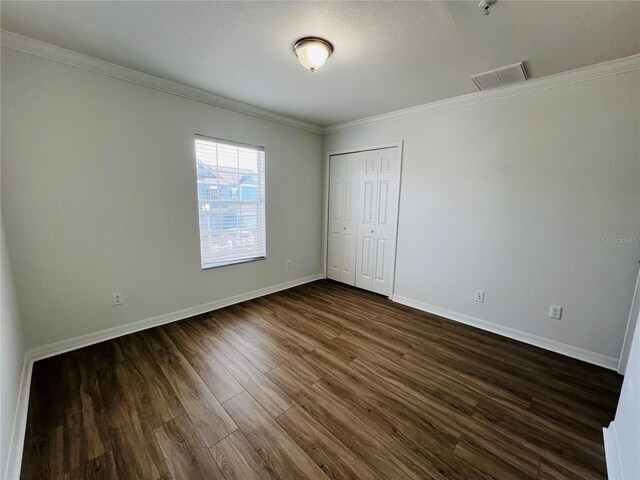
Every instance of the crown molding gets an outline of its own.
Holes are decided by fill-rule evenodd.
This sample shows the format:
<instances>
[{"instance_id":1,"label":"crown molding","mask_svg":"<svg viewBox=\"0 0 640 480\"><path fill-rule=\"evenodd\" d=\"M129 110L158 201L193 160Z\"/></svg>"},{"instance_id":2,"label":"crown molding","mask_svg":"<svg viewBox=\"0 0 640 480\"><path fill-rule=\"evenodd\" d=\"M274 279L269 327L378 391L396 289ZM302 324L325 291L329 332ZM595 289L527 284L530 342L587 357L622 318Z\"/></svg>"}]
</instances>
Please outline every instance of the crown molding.
<instances>
[{"instance_id":1,"label":"crown molding","mask_svg":"<svg viewBox=\"0 0 640 480\"><path fill-rule=\"evenodd\" d=\"M84 70L104 75L178 96L280 124L310 132L322 134L324 129L317 125L299 120L241 102L233 100L202 90L108 62L12 32L5 30L1 30L0 44L4 47L34 55Z\"/></svg>"},{"instance_id":2,"label":"crown molding","mask_svg":"<svg viewBox=\"0 0 640 480\"><path fill-rule=\"evenodd\" d=\"M27 53L95 73L101 74L178 96L291 127L320 134L329 134L381 124L401 119L430 114L452 109L496 100L628 72L640 70L640 54L610 61L520 83L491 90L482 91L351 121L323 127L227 98L202 90L108 62L12 32L5 30L1 30L0 44L4 47Z\"/></svg>"},{"instance_id":3,"label":"crown molding","mask_svg":"<svg viewBox=\"0 0 640 480\"><path fill-rule=\"evenodd\" d=\"M352 121L332 125L324 128L324 134L331 134L385 123L397 120L436 113L443 111L496 100L577 83L633 71L640 70L640 54L639 54L557 74L491 90L482 91L386 113Z\"/></svg>"}]
</instances>

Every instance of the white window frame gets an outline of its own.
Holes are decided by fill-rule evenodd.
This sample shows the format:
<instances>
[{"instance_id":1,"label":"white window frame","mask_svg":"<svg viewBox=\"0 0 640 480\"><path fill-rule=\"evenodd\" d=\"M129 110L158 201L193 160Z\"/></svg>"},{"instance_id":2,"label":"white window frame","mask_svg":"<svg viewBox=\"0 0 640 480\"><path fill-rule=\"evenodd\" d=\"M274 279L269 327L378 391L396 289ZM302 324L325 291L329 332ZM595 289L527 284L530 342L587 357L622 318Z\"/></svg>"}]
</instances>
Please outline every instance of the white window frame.
<instances>
[{"instance_id":1,"label":"white window frame","mask_svg":"<svg viewBox=\"0 0 640 480\"><path fill-rule=\"evenodd\" d=\"M238 255L240 252L235 255L220 255L220 260L212 262L206 261L203 255L202 230L201 232L202 220L200 217L200 203L199 192L197 197L198 207L199 247L202 270L266 259L267 255L266 226L266 182L265 178L266 162L266 153L264 147L209 136L200 134L195 134L194 141L194 155L197 168L197 140L202 140L212 142L217 145L222 144L233 147L253 149L262 153L261 166L259 164L257 173L256 186L258 199L251 203L262 210L263 214L257 213L257 243L264 245L263 254L258 255L252 254L246 256ZM214 204L218 202L227 204L232 203L248 203L239 194L241 186L237 185L238 195L232 198L223 199L218 187L218 200L206 200L206 204ZM199 182L197 175L196 182Z\"/></svg>"}]
</instances>

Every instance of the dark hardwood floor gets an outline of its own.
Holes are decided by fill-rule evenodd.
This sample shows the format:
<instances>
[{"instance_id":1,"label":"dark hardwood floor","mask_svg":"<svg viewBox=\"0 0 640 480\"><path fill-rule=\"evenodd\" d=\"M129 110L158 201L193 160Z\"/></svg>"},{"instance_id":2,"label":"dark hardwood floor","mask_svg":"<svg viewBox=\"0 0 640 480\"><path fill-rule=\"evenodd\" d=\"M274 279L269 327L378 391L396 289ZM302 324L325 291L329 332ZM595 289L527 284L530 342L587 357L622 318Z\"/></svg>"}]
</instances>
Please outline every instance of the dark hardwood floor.
<instances>
[{"instance_id":1,"label":"dark hardwood floor","mask_svg":"<svg viewBox=\"0 0 640 480\"><path fill-rule=\"evenodd\" d=\"M228 479L476 479L601 479L606 477L601 429L613 418L622 379L615 373L390 302L376 295L324 280L206 314L131 335L37 362L34 366L22 474L22 479Z\"/></svg>"}]
</instances>

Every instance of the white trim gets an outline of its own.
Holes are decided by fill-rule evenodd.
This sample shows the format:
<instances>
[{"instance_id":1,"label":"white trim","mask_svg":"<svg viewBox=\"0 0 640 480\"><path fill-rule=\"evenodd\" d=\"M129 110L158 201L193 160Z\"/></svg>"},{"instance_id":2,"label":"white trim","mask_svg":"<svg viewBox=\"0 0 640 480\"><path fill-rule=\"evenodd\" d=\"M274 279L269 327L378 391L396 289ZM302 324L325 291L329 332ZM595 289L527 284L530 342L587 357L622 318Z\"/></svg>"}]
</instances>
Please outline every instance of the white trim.
<instances>
[{"instance_id":1,"label":"white trim","mask_svg":"<svg viewBox=\"0 0 640 480\"><path fill-rule=\"evenodd\" d=\"M617 438L615 431L615 422L611 422L608 428L603 428L603 434L605 454L607 474L607 478L610 480L624 480L621 460L619 454L619 448Z\"/></svg>"},{"instance_id":2,"label":"white trim","mask_svg":"<svg viewBox=\"0 0 640 480\"><path fill-rule=\"evenodd\" d=\"M233 100L202 90L108 62L12 32L5 30L1 30L1 46L37 56L95 73L101 74L135 84L145 86L160 91L251 116L299 129L322 134L324 129L317 125L263 109L241 102Z\"/></svg>"},{"instance_id":3,"label":"white trim","mask_svg":"<svg viewBox=\"0 0 640 480\"><path fill-rule=\"evenodd\" d=\"M365 151L377 150L381 149L399 147L403 144L403 140L395 142L391 142L371 145L351 147L327 151L327 158L333 155L337 155L355 153Z\"/></svg>"},{"instance_id":4,"label":"white trim","mask_svg":"<svg viewBox=\"0 0 640 480\"><path fill-rule=\"evenodd\" d=\"M468 325L548 350L612 370L617 370L618 359L570 345L497 324L416 300L396 295L392 299L393 301L451 320Z\"/></svg>"},{"instance_id":5,"label":"white trim","mask_svg":"<svg viewBox=\"0 0 640 480\"><path fill-rule=\"evenodd\" d=\"M398 192L398 213L396 223L396 238L394 256L394 265L391 282L391 291L389 298L393 297L395 282L399 222L401 185L402 181L403 147L405 141L401 140L396 142L385 143L365 146L344 148L335 150L327 151L325 156L324 175L323 202L323 268L324 278L327 278L328 236L329 181L330 169L330 156L389 148L398 148L400 165Z\"/></svg>"},{"instance_id":6,"label":"white trim","mask_svg":"<svg viewBox=\"0 0 640 480\"><path fill-rule=\"evenodd\" d=\"M322 257L323 261L322 270L325 279L327 278L328 270L327 272L328 264L328 234L329 230L328 226L329 208L329 192L330 158L331 153L328 152L323 160L324 164L323 166L324 170L323 187L323 203L322 222L323 246Z\"/></svg>"},{"instance_id":7,"label":"white trim","mask_svg":"<svg viewBox=\"0 0 640 480\"><path fill-rule=\"evenodd\" d=\"M491 90L481 91L356 120L323 127L227 98L182 84L124 67L12 32L0 29L2 46L96 73L101 74L207 104L299 129L321 134L330 134L385 123L396 120L418 116L509 97L638 70L640 69L640 54L618 59L565 72Z\"/></svg>"},{"instance_id":8,"label":"white trim","mask_svg":"<svg viewBox=\"0 0 640 480\"><path fill-rule=\"evenodd\" d=\"M389 143L346 148L328 151L325 153L324 164L323 206L323 268L324 278L327 278L328 237L328 216L329 194L330 156L335 155L353 153L363 151L387 148L403 145L403 141ZM402 147L400 153L400 160L402 163Z\"/></svg>"},{"instance_id":9,"label":"white trim","mask_svg":"<svg viewBox=\"0 0 640 480\"><path fill-rule=\"evenodd\" d=\"M634 335L635 330L637 327L638 317L640 310L640 271L639 271L635 287L634 294L627 324L619 361L617 372L622 375L625 375Z\"/></svg>"},{"instance_id":10,"label":"white trim","mask_svg":"<svg viewBox=\"0 0 640 480\"><path fill-rule=\"evenodd\" d=\"M35 361L132 333L180 320L287 289L324 278L322 274L317 274L287 282L193 307L89 334L31 349L25 353L20 386L8 454L8 460L5 473L3 478L7 480L18 480L20 473L26 429L30 388L33 365Z\"/></svg>"},{"instance_id":11,"label":"white trim","mask_svg":"<svg viewBox=\"0 0 640 480\"><path fill-rule=\"evenodd\" d=\"M33 365L33 361L27 351L24 358L16 407L8 449L8 459L3 478L7 480L18 480L20 475L21 466L26 428L32 369Z\"/></svg>"},{"instance_id":12,"label":"white trim","mask_svg":"<svg viewBox=\"0 0 640 480\"><path fill-rule=\"evenodd\" d=\"M482 91L394 111L387 113L347 122L335 124L324 128L324 133L329 134L381 124L401 119L430 114L452 109L543 90L638 70L640 69L640 54L606 62L536 79L530 79L524 82L491 90Z\"/></svg>"},{"instance_id":13,"label":"white trim","mask_svg":"<svg viewBox=\"0 0 640 480\"><path fill-rule=\"evenodd\" d=\"M321 279L321 273L241 294L212 302L138 321L69 339L35 348L29 351L31 358L35 361L108 340L125 335L187 318L263 296Z\"/></svg>"},{"instance_id":14,"label":"white trim","mask_svg":"<svg viewBox=\"0 0 640 480\"><path fill-rule=\"evenodd\" d=\"M395 247L393 253L393 258L392 281L390 299L393 299L395 292L395 283L397 271L398 239L399 239L401 206L402 182L403 165L404 145L404 141L400 141L398 145L400 158L400 165L398 185L398 193L397 195L398 199L396 217L396 230Z\"/></svg>"}]
</instances>

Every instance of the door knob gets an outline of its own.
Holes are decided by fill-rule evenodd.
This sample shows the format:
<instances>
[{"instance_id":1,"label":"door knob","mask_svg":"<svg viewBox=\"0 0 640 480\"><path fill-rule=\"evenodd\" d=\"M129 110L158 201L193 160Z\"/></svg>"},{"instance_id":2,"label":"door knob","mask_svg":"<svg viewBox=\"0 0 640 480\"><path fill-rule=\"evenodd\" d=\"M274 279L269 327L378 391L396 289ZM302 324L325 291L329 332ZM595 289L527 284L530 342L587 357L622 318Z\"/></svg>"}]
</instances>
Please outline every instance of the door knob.
<instances>
[{"instance_id":1,"label":"door knob","mask_svg":"<svg viewBox=\"0 0 640 480\"><path fill-rule=\"evenodd\" d=\"M342 228L344 229L342 230L346 230L346 226Z\"/></svg>"},{"instance_id":2,"label":"door knob","mask_svg":"<svg viewBox=\"0 0 640 480\"><path fill-rule=\"evenodd\" d=\"M370 234L371 232L373 235L374 231L375 230L371 230Z\"/></svg>"}]
</instances>

